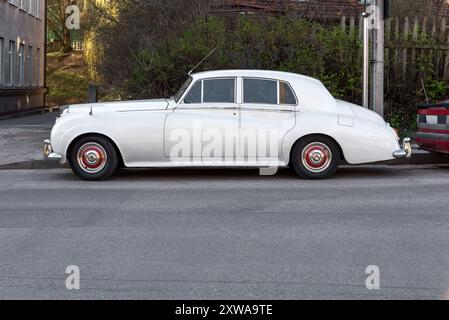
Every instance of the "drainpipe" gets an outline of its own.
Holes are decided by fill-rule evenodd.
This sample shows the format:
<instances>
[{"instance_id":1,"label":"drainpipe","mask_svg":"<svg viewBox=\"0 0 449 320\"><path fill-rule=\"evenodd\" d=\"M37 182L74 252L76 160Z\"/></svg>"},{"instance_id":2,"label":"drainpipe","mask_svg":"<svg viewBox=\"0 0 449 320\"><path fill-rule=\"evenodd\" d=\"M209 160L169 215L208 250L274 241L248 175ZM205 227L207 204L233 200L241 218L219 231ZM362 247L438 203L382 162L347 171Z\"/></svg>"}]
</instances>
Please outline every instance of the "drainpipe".
<instances>
[{"instance_id":1,"label":"drainpipe","mask_svg":"<svg viewBox=\"0 0 449 320\"><path fill-rule=\"evenodd\" d=\"M43 47L44 54L43 65L44 63L43 81L43 85L45 89L43 102L44 104L44 108L46 107L46 103L48 91L47 84L47 76L46 72L47 62L47 16L48 12L47 7L47 0L44 0L44 49Z\"/></svg>"},{"instance_id":2,"label":"drainpipe","mask_svg":"<svg viewBox=\"0 0 449 320\"><path fill-rule=\"evenodd\" d=\"M362 106L369 109L369 20L369 15L366 11L362 14L363 22L363 101Z\"/></svg>"}]
</instances>

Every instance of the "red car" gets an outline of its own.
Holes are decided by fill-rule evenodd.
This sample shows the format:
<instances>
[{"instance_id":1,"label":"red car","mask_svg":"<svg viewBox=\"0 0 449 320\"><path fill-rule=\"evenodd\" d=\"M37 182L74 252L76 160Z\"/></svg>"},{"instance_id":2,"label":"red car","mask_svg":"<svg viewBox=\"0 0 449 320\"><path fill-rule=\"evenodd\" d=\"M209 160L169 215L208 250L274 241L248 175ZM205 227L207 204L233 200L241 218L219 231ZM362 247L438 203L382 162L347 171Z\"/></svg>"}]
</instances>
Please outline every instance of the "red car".
<instances>
[{"instance_id":1,"label":"red car","mask_svg":"<svg viewBox=\"0 0 449 320\"><path fill-rule=\"evenodd\" d=\"M442 153L449 154L449 100L448 100L435 104L426 104L418 105L418 125L419 131L414 137L415 141L419 144L422 149Z\"/></svg>"}]
</instances>

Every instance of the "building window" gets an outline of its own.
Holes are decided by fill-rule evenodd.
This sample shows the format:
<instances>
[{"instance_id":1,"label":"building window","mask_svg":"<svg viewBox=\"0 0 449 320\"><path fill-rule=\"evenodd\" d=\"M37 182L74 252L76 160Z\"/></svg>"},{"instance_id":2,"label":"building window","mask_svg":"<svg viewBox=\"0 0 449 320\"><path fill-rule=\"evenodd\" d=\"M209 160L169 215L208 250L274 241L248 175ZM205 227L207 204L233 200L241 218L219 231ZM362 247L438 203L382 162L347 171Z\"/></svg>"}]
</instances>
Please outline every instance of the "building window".
<instances>
[{"instance_id":1,"label":"building window","mask_svg":"<svg viewBox=\"0 0 449 320\"><path fill-rule=\"evenodd\" d=\"M4 39L2 38L0 38L0 86L4 85L3 84L4 76L4 49Z\"/></svg>"},{"instance_id":2,"label":"building window","mask_svg":"<svg viewBox=\"0 0 449 320\"><path fill-rule=\"evenodd\" d=\"M25 73L26 73L25 81L27 86L32 86L33 84L33 48L32 46L28 46L26 58L26 69Z\"/></svg>"},{"instance_id":3,"label":"building window","mask_svg":"<svg viewBox=\"0 0 449 320\"><path fill-rule=\"evenodd\" d=\"M19 60L19 65L18 84L21 86L25 85L24 84L24 77L25 73L24 70L25 64L24 62L25 58L24 45L20 43L19 48L18 56Z\"/></svg>"},{"instance_id":4,"label":"building window","mask_svg":"<svg viewBox=\"0 0 449 320\"><path fill-rule=\"evenodd\" d=\"M36 0L35 3L36 8L35 9L35 14L37 18L40 18L40 0Z\"/></svg>"},{"instance_id":5,"label":"building window","mask_svg":"<svg viewBox=\"0 0 449 320\"><path fill-rule=\"evenodd\" d=\"M34 66L34 86L40 86L40 50L41 49L37 48L35 53Z\"/></svg>"},{"instance_id":6,"label":"building window","mask_svg":"<svg viewBox=\"0 0 449 320\"><path fill-rule=\"evenodd\" d=\"M15 42L10 40L9 44L8 59L8 63L6 73L6 84L11 86L12 85L13 85L14 80L15 58L16 51Z\"/></svg>"}]
</instances>

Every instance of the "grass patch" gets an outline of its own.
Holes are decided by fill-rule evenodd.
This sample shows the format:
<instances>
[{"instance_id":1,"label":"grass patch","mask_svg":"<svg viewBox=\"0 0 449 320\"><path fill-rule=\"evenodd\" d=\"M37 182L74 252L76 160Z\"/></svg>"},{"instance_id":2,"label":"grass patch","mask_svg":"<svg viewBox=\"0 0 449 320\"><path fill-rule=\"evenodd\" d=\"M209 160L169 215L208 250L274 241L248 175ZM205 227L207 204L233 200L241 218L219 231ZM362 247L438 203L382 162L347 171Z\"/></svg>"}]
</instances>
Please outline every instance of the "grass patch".
<instances>
[{"instance_id":1,"label":"grass patch","mask_svg":"<svg viewBox=\"0 0 449 320\"><path fill-rule=\"evenodd\" d=\"M81 100L87 100L88 77L78 73L73 73L69 71L63 70L59 70L47 76L47 84L49 88L49 97L68 98L78 98Z\"/></svg>"}]
</instances>

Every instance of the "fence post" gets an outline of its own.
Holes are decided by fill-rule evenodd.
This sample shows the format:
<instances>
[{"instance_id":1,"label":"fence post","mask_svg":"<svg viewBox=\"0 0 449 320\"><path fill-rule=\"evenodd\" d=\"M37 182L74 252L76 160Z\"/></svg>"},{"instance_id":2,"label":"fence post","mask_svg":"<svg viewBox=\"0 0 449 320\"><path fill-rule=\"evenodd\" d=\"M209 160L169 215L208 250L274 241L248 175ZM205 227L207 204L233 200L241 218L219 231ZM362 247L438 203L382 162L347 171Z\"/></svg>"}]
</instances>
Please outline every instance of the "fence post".
<instances>
[{"instance_id":1,"label":"fence post","mask_svg":"<svg viewBox=\"0 0 449 320\"><path fill-rule=\"evenodd\" d=\"M406 81L407 77L407 64L408 50L406 46L405 45L403 49L402 62L402 80L405 81ZM405 44L408 42L409 38L409 18L407 17L405 17L404 28L403 34L404 38L404 42Z\"/></svg>"},{"instance_id":2,"label":"fence post","mask_svg":"<svg viewBox=\"0 0 449 320\"><path fill-rule=\"evenodd\" d=\"M419 26L419 22L417 17L415 17L414 20L413 25L412 38L414 43L413 47L411 51L411 77L414 79L416 76L416 56L417 52L416 45L418 38Z\"/></svg>"},{"instance_id":3,"label":"fence post","mask_svg":"<svg viewBox=\"0 0 449 320\"><path fill-rule=\"evenodd\" d=\"M385 31L385 60L385 69L387 85L388 85L388 83L390 72L390 57L391 31L391 26L392 20L393 19L389 18L386 20Z\"/></svg>"},{"instance_id":4,"label":"fence post","mask_svg":"<svg viewBox=\"0 0 449 320\"><path fill-rule=\"evenodd\" d=\"M428 21L428 17L424 17L423 21L422 30L422 35L421 33L422 37L428 36L427 35L427 29Z\"/></svg>"},{"instance_id":5,"label":"fence post","mask_svg":"<svg viewBox=\"0 0 449 320\"><path fill-rule=\"evenodd\" d=\"M346 16L342 16L341 19L341 27L343 32L345 32L346 28Z\"/></svg>"},{"instance_id":6,"label":"fence post","mask_svg":"<svg viewBox=\"0 0 449 320\"><path fill-rule=\"evenodd\" d=\"M364 24L364 20L365 19L361 18L359 20L359 39L362 40L363 40Z\"/></svg>"},{"instance_id":7,"label":"fence post","mask_svg":"<svg viewBox=\"0 0 449 320\"><path fill-rule=\"evenodd\" d=\"M355 27L355 18L354 16L350 16L350 33L353 34Z\"/></svg>"},{"instance_id":8,"label":"fence post","mask_svg":"<svg viewBox=\"0 0 449 320\"><path fill-rule=\"evenodd\" d=\"M417 80L418 76L422 76L416 66L417 62L422 58L430 59L435 69L436 75L445 81L449 81L449 41L448 18L435 19L426 17L422 19L415 17L407 17L402 20L397 17L391 17L385 24L386 29L385 68L387 75L388 86L396 84L402 86L408 81ZM433 42L424 41L419 41L431 38L433 36Z\"/></svg>"},{"instance_id":9,"label":"fence post","mask_svg":"<svg viewBox=\"0 0 449 320\"><path fill-rule=\"evenodd\" d=\"M446 81L449 81L449 50L446 49L446 55L444 61L443 75L443 79ZM446 38L445 44L448 45L449 45L449 33L447 33ZM446 27L447 29L447 26Z\"/></svg>"}]
</instances>

